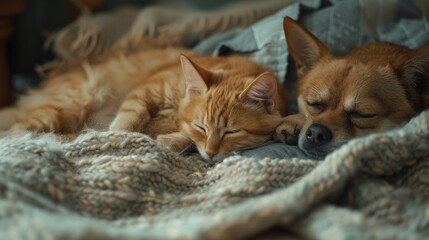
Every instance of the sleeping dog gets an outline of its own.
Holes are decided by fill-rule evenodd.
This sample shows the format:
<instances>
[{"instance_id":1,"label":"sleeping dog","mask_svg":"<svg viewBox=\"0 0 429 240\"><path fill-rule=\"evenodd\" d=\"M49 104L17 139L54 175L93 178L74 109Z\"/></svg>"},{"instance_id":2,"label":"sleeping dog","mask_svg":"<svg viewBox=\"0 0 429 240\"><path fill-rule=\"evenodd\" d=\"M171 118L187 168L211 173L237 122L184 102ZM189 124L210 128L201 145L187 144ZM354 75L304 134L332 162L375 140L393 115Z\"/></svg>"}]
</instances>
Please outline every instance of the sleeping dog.
<instances>
[{"instance_id":1,"label":"sleeping dog","mask_svg":"<svg viewBox=\"0 0 429 240\"><path fill-rule=\"evenodd\" d=\"M300 24L289 18L284 18L284 30L289 51L296 64L298 80L298 103L299 113L285 118L283 123L276 130L275 138L289 144L298 144L299 148L311 156L320 158L355 137L381 131L399 126L420 112L429 108L429 45L416 50L389 43L371 43L355 49L344 56L335 56L323 43Z\"/></svg>"}]
</instances>

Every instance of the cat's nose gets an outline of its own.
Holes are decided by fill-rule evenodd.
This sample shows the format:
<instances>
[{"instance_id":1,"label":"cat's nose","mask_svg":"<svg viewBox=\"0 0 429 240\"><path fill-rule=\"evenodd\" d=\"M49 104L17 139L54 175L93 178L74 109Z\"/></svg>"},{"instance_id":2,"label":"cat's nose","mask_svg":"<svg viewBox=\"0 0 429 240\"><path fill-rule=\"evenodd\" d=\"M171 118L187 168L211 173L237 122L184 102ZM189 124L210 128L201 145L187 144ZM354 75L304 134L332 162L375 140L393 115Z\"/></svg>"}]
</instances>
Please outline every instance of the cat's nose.
<instances>
[{"instance_id":1,"label":"cat's nose","mask_svg":"<svg viewBox=\"0 0 429 240\"><path fill-rule=\"evenodd\" d=\"M217 152L207 152L207 155L211 158L213 158L216 154L217 156Z\"/></svg>"}]
</instances>

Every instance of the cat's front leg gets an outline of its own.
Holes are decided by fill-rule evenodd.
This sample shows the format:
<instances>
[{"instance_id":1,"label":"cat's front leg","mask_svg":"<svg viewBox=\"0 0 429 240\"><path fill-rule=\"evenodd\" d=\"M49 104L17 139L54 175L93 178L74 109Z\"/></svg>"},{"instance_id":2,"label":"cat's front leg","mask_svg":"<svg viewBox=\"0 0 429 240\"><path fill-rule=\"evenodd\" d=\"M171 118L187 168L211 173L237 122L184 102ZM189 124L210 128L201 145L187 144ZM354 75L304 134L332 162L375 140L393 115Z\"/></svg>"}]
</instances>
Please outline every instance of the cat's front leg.
<instances>
[{"instance_id":1,"label":"cat's front leg","mask_svg":"<svg viewBox=\"0 0 429 240\"><path fill-rule=\"evenodd\" d=\"M179 152L183 152L192 149L193 145L192 141L187 137L181 133L180 132L176 132L174 133L158 135L156 139L159 143L170 147L174 150Z\"/></svg>"},{"instance_id":2,"label":"cat's front leg","mask_svg":"<svg viewBox=\"0 0 429 240\"><path fill-rule=\"evenodd\" d=\"M150 120L150 114L148 110L145 105L129 99L124 102L118 111L116 116L110 125L109 130L112 131L120 131L135 132L139 132L145 124L146 125Z\"/></svg>"},{"instance_id":3,"label":"cat's front leg","mask_svg":"<svg viewBox=\"0 0 429 240\"><path fill-rule=\"evenodd\" d=\"M295 115L290 115L284 118L283 119L282 123L276 128L274 135L274 139L281 142L292 145L297 145L298 141L299 134L304 122L305 122L305 116L301 114L293 114Z\"/></svg>"}]
</instances>

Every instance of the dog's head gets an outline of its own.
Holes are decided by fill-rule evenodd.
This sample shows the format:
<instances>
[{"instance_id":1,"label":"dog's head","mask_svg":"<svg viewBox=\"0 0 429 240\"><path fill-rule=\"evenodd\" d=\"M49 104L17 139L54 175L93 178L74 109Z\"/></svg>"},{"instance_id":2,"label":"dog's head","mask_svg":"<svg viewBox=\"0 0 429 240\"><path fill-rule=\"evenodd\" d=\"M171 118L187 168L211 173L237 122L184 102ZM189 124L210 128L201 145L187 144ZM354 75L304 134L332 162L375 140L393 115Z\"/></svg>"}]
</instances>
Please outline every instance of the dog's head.
<instances>
[{"instance_id":1,"label":"dog's head","mask_svg":"<svg viewBox=\"0 0 429 240\"><path fill-rule=\"evenodd\" d=\"M352 138L398 126L429 106L429 46L415 51L401 46L385 43L374 43L357 48L346 55L340 57L336 56L318 39L298 23L289 18L285 18L284 27L288 48L295 62L298 76L298 100L299 110L305 119L299 135L298 146L308 153L318 156L323 156Z\"/></svg>"}]
</instances>

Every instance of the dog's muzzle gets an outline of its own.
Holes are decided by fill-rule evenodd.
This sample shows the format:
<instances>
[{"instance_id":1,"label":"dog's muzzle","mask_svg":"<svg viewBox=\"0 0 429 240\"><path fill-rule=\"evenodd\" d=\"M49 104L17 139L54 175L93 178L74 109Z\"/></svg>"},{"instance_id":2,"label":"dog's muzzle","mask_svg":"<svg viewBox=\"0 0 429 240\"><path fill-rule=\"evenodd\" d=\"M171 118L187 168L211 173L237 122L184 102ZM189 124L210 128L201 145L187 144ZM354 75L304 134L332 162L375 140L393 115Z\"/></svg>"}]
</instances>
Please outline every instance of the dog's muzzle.
<instances>
[{"instance_id":1,"label":"dog's muzzle","mask_svg":"<svg viewBox=\"0 0 429 240\"><path fill-rule=\"evenodd\" d=\"M306 152L319 157L324 156L332 150L331 143L334 137L332 131L328 128L320 124L311 124L308 128L303 139L302 138L299 144L299 147Z\"/></svg>"}]
</instances>

